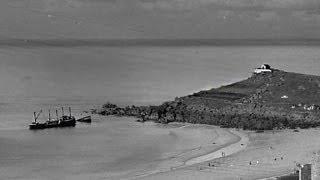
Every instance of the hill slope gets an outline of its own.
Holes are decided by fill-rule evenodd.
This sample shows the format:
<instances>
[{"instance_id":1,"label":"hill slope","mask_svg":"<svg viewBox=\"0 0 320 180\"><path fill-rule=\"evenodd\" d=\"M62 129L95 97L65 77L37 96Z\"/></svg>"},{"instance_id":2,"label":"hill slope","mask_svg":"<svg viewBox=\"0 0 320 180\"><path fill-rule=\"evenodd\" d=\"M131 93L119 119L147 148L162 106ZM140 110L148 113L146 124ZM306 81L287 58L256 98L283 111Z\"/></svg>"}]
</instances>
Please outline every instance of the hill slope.
<instances>
[{"instance_id":1,"label":"hill slope","mask_svg":"<svg viewBox=\"0 0 320 180\"><path fill-rule=\"evenodd\" d=\"M286 72L279 70L274 70L270 73L254 74L248 79L225 86L205 91L201 91L185 97L178 98L174 101L164 103L156 109L151 110L149 113L150 118L154 118L161 122L178 121L197 123L202 123L218 125L225 127L234 127L248 129L269 129L290 127L291 128L299 127L304 128L312 126L312 127L320 125L319 119L320 115L320 77L316 76Z\"/></svg>"}]
</instances>

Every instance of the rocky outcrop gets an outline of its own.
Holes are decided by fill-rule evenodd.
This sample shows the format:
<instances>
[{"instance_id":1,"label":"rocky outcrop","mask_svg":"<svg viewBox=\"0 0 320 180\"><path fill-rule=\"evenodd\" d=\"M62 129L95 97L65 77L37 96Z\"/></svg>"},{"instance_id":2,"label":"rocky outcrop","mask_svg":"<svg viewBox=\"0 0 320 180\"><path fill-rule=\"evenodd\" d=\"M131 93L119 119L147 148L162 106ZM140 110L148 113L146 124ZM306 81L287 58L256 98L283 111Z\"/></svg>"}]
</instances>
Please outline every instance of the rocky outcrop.
<instances>
[{"instance_id":1,"label":"rocky outcrop","mask_svg":"<svg viewBox=\"0 0 320 180\"><path fill-rule=\"evenodd\" d=\"M320 77L316 76L293 73L275 70L271 73L254 74L246 80L242 81L218 88L205 91L201 91L185 97L178 98L174 101L165 103L161 106L166 109L166 113L162 113L160 117L166 117L168 121L175 121L195 123L201 123L219 125L223 127L231 127L255 130L290 128L294 128L298 127L303 128L320 126L320 85L319 87Z\"/></svg>"},{"instance_id":2,"label":"rocky outcrop","mask_svg":"<svg viewBox=\"0 0 320 180\"><path fill-rule=\"evenodd\" d=\"M183 97L177 98L171 102L166 102L159 106L137 107L133 106L124 108L113 107L106 110L100 111L97 113L106 115L110 114L136 116L144 120L151 120L163 123L173 122L171 121L218 125L224 127L230 127L254 130L292 128L301 127L299 128L315 127L320 125L320 77L316 76L293 73L273 69L272 73L266 73L254 74L248 79L225 86L196 93Z\"/></svg>"}]
</instances>

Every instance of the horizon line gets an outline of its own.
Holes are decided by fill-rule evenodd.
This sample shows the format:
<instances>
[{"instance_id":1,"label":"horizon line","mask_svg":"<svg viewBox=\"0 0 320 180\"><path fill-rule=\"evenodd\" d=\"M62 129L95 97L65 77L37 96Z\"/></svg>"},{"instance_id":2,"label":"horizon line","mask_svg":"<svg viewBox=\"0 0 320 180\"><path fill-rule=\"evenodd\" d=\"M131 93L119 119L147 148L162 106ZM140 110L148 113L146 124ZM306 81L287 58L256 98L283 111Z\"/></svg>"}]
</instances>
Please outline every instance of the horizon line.
<instances>
[{"instance_id":1,"label":"horizon line","mask_svg":"<svg viewBox=\"0 0 320 180\"><path fill-rule=\"evenodd\" d=\"M320 38L254 38L244 38L242 39L238 38L234 39L220 38L216 39L192 38L176 38L172 39L166 38L125 38L121 39L93 38L49 38L45 39L41 38L6 38L4 39L0 39L0 47L115 47L138 46L239 46L280 45L293 45L297 45L316 46L320 45Z\"/></svg>"}]
</instances>

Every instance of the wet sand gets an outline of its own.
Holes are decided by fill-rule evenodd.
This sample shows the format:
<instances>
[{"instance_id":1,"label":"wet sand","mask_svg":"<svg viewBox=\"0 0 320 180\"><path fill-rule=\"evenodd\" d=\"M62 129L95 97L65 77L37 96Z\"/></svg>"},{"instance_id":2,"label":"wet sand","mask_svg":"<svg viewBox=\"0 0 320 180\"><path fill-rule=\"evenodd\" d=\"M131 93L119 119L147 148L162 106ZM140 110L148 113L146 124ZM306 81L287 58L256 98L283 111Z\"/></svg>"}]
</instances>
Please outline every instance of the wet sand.
<instances>
[{"instance_id":1,"label":"wet sand","mask_svg":"<svg viewBox=\"0 0 320 180\"><path fill-rule=\"evenodd\" d=\"M239 140L235 143L227 145L227 144L222 148L215 151L206 155L201 156L194 158L193 158L185 162L185 165L191 165L200 163L223 157L224 156L226 156L231 155L240 151L246 148L248 144L249 140L246 134L242 133L238 131L231 130L231 134L232 133L237 136Z\"/></svg>"},{"instance_id":2,"label":"wet sand","mask_svg":"<svg viewBox=\"0 0 320 180\"><path fill-rule=\"evenodd\" d=\"M315 153L320 150L320 143L319 141L320 129L310 129L308 130L300 130L300 132L293 132L292 130L272 131L262 133L248 132L243 132L248 135L249 141L248 146L240 151L225 157L212 160L206 161L212 157L215 159L214 154L203 156L190 160L192 165L173 170L169 172L158 173L141 179L150 179L154 180L167 179L183 180L188 179L196 179L200 180L209 179L260 179L279 176L292 172L296 163L310 163L315 157ZM225 147L231 147L239 143L235 143Z\"/></svg>"},{"instance_id":3,"label":"wet sand","mask_svg":"<svg viewBox=\"0 0 320 180\"><path fill-rule=\"evenodd\" d=\"M164 153L162 158L156 163L142 170L139 170L117 177L123 179L137 179L154 175L159 173L170 172L176 169L180 169L188 166L195 161L199 161L203 162L202 158L213 154L220 153L218 156L221 156L221 152L222 150L230 145L239 143L241 140L237 134L237 132L233 133L226 129L224 129L214 126L202 125L198 125L185 123L171 123L168 125L159 125L170 129L169 134L174 137L178 139L179 144L183 143L184 145L174 151ZM228 151L226 149L226 154Z\"/></svg>"}]
</instances>

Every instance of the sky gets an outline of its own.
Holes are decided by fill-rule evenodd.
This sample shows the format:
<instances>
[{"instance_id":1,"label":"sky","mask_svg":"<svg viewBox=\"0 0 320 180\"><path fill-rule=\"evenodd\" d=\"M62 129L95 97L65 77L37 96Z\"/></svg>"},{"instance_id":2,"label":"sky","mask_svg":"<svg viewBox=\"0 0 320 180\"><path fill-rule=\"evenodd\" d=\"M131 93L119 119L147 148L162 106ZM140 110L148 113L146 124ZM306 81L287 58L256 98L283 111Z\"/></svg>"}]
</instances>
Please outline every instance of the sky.
<instances>
[{"instance_id":1,"label":"sky","mask_svg":"<svg viewBox=\"0 0 320 180\"><path fill-rule=\"evenodd\" d=\"M235 39L262 38L273 38L271 39L283 38L288 39L293 38L320 38L320 0L0 0L0 39L13 38L37 38L44 39L53 38L57 39L62 38L77 38L81 39L88 38L120 39L147 38L153 39L158 38L166 39L185 38L190 39L194 38L199 39L205 38L216 39L220 38Z\"/></svg>"},{"instance_id":2,"label":"sky","mask_svg":"<svg viewBox=\"0 0 320 180\"><path fill-rule=\"evenodd\" d=\"M298 47L294 46L236 46L198 47L190 46L168 47L111 47L107 45L108 39L250 39L296 39L300 38L309 39L320 39L320 0L0 0L0 84L6 84L0 88L0 98L21 96L22 97L86 97L110 99L112 101L131 104L157 103L204 89L208 89L240 80L248 77L253 69L263 63L269 63L276 68L297 72L319 75L319 46Z\"/></svg>"}]
</instances>

